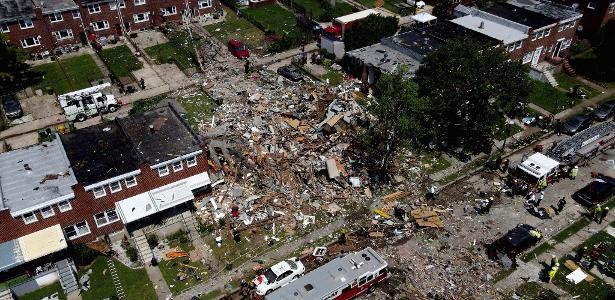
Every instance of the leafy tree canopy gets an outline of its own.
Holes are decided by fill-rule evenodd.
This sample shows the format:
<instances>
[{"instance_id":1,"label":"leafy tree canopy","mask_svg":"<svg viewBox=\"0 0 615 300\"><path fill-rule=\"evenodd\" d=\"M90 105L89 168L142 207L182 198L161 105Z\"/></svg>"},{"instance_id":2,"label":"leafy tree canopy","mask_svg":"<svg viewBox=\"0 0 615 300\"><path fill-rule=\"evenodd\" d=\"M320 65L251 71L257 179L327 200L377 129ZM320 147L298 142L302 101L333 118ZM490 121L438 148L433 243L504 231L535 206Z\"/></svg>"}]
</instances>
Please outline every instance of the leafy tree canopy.
<instances>
[{"instance_id":1,"label":"leafy tree canopy","mask_svg":"<svg viewBox=\"0 0 615 300\"><path fill-rule=\"evenodd\" d=\"M508 56L501 48L483 47L470 40L451 40L426 56L416 74L420 97L427 97L429 104L425 115L424 134L425 142L447 145L452 150L461 150L474 153L490 150L496 129L501 122L501 116L512 109L513 105L518 102L526 103L532 85L526 67L519 62L510 60Z\"/></svg>"},{"instance_id":2,"label":"leafy tree canopy","mask_svg":"<svg viewBox=\"0 0 615 300\"><path fill-rule=\"evenodd\" d=\"M27 58L27 54L8 42L5 35L0 34L0 61L3 63L0 63L0 94L10 93L21 89L28 85L28 83L37 75L31 71L30 66L25 62Z\"/></svg>"},{"instance_id":3,"label":"leafy tree canopy","mask_svg":"<svg viewBox=\"0 0 615 300\"><path fill-rule=\"evenodd\" d=\"M352 24L352 27L348 28L344 35L344 40L346 51L349 51L371 45L379 42L382 38L394 35L398 29L398 21L397 17L391 16L381 16L373 14L365 18L357 21Z\"/></svg>"},{"instance_id":4,"label":"leafy tree canopy","mask_svg":"<svg viewBox=\"0 0 615 300\"><path fill-rule=\"evenodd\" d=\"M597 57L599 69L602 71L605 81L615 81L615 21L611 20L599 32L595 47L596 47L595 52Z\"/></svg>"}]
</instances>

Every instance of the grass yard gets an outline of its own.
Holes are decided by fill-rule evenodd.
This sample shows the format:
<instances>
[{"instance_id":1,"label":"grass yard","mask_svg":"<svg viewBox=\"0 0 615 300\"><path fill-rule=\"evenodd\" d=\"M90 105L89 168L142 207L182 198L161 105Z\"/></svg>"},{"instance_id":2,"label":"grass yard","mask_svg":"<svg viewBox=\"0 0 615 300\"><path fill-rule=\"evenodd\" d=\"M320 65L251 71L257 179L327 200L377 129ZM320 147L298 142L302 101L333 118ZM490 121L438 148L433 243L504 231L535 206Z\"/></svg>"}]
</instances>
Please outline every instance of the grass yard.
<instances>
[{"instance_id":1,"label":"grass yard","mask_svg":"<svg viewBox=\"0 0 615 300\"><path fill-rule=\"evenodd\" d=\"M534 86L529 96L529 101L554 114L571 107L575 105L579 102L579 99L575 99L571 98L565 93L553 87L547 83L539 81L534 81Z\"/></svg>"},{"instance_id":2,"label":"grass yard","mask_svg":"<svg viewBox=\"0 0 615 300\"><path fill-rule=\"evenodd\" d=\"M206 92L200 91L192 93L178 97L177 100L184 108L186 111L186 115L184 116L193 129L198 132L199 130L199 125L206 121L210 119L214 112L217 106L214 100Z\"/></svg>"},{"instance_id":3,"label":"grass yard","mask_svg":"<svg viewBox=\"0 0 615 300\"><path fill-rule=\"evenodd\" d=\"M269 5L258 8L244 8L240 9L241 14L245 16L246 18L262 28L266 32L271 32L280 36L293 36L298 34L302 34L297 24L294 14L277 4L273 5Z\"/></svg>"},{"instance_id":4,"label":"grass yard","mask_svg":"<svg viewBox=\"0 0 615 300\"><path fill-rule=\"evenodd\" d=\"M293 4L299 7L308 13L314 20L323 21L331 21L331 19L341 16L351 14L353 11L353 6L346 2L340 1L336 1L336 6L332 9L322 6L322 2L318 0L292 0Z\"/></svg>"},{"instance_id":5,"label":"grass yard","mask_svg":"<svg viewBox=\"0 0 615 300\"><path fill-rule=\"evenodd\" d=\"M174 63L182 70L193 68L198 66L194 45L195 43L197 48L203 44L202 38L198 34L193 34L193 39L191 40L188 32L178 29L168 29L164 32L169 41L169 42L145 48L144 50L157 64L170 63Z\"/></svg>"},{"instance_id":6,"label":"grass yard","mask_svg":"<svg viewBox=\"0 0 615 300\"><path fill-rule=\"evenodd\" d=\"M133 54L130 50L127 45L121 45L113 48L105 49L100 52L100 56L105 63L109 69L118 79L123 77L130 76L130 72L141 69L143 65Z\"/></svg>"},{"instance_id":7,"label":"grass yard","mask_svg":"<svg viewBox=\"0 0 615 300\"><path fill-rule=\"evenodd\" d=\"M69 58L46 64L36 66L31 69L42 74L42 80L38 83L31 87L35 90L39 89L45 90L50 87L56 94L62 94L92 86L89 82L101 80L104 76L92 57L88 54Z\"/></svg>"},{"instance_id":8,"label":"grass yard","mask_svg":"<svg viewBox=\"0 0 615 300\"><path fill-rule=\"evenodd\" d=\"M218 289L215 290L207 294L200 296L199 300L211 300L216 299L220 296L222 295L222 291Z\"/></svg>"},{"instance_id":9,"label":"grass yard","mask_svg":"<svg viewBox=\"0 0 615 300\"><path fill-rule=\"evenodd\" d=\"M114 259L115 267L127 299L141 300L144 299L156 299L157 297L155 290L144 269L131 269ZM94 261L87 269L80 270L79 274L79 278L91 268L92 272L90 275L90 290L81 292L82 300L98 300L115 296L116 292L114 287L113 282L107 263L107 257L98 256Z\"/></svg>"},{"instance_id":10,"label":"grass yard","mask_svg":"<svg viewBox=\"0 0 615 300\"><path fill-rule=\"evenodd\" d=\"M580 85L583 90L587 92L587 98L591 98L601 93L583 83L575 78L568 75L562 72L559 73L555 74L554 76L560 87L565 89L567 90L571 90L574 86L579 85Z\"/></svg>"},{"instance_id":11,"label":"grass yard","mask_svg":"<svg viewBox=\"0 0 615 300\"><path fill-rule=\"evenodd\" d=\"M570 283L566 280L566 276L572 272L564 266L564 261L563 259L559 261L561 266L552 282L553 284L569 293L574 298L590 300L597 300L608 299L610 294L615 293L615 288L611 286L599 278L592 274L594 280L590 283L585 280L575 285L575 284Z\"/></svg>"},{"instance_id":12,"label":"grass yard","mask_svg":"<svg viewBox=\"0 0 615 300\"><path fill-rule=\"evenodd\" d=\"M29 293L17 298L19 300L38 300L50 296L55 293L58 293L59 299L64 300L66 299L66 297L59 281L56 281L55 283L45 286L33 292Z\"/></svg>"},{"instance_id":13,"label":"grass yard","mask_svg":"<svg viewBox=\"0 0 615 300\"><path fill-rule=\"evenodd\" d=\"M433 174L443 170L447 169L451 164L447 159L440 154L431 152L427 152L419 155L420 160L422 164L426 169L429 174Z\"/></svg>"},{"instance_id":14,"label":"grass yard","mask_svg":"<svg viewBox=\"0 0 615 300\"><path fill-rule=\"evenodd\" d=\"M510 125L503 125L498 128L494 136L495 140L504 140L504 139L512 136L515 134L520 132L524 130L524 128L520 126L515 123L516 124Z\"/></svg>"},{"instance_id":15,"label":"grass yard","mask_svg":"<svg viewBox=\"0 0 615 300\"><path fill-rule=\"evenodd\" d=\"M394 13L400 14L399 9L394 5L400 3L405 3L405 1L403 0L384 0L384 3L383 8L384 8ZM358 2L368 7L375 7L376 0L355 0ZM409 14L410 12L411 11L406 10L405 14Z\"/></svg>"},{"instance_id":16,"label":"grass yard","mask_svg":"<svg viewBox=\"0 0 615 300\"><path fill-rule=\"evenodd\" d=\"M159 268L173 295L176 295L189 288L206 280L210 272L199 262L190 262L188 258L182 258L178 259L161 261L159 264Z\"/></svg>"},{"instance_id":17,"label":"grass yard","mask_svg":"<svg viewBox=\"0 0 615 300\"><path fill-rule=\"evenodd\" d=\"M12 286L14 286L29 280L28 276L24 274L23 274L4 281L0 283L0 290L2 290L10 288Z\"/></svg>"},{"instance_id":18,"label":"grass yard","mask_svg":"<svg viewBox=\"0 0 615 300\"><path fill-rule=\"evenodd\" d=\"M571 236L575 234L585 227L591 223L591 222L588 218L582 217L581 219L575 222L564 229L551 238L558 242L562 242L569 238Z\"/></svg>"},{"instance_id":19,"label":"grass yard","mask_svg":"<svg viewBox=\"0 0 615 300\"><path fill-rule=\"evenodd\" d=\"M327 72L328 71L325 75L321 76L321 80L325 81L329 80L328 81L329 84L334 86L338 85L343 82L344 78L344 74L339 71L334 70L330 68L327 68Z\"/></svg>"},{"instance_id":20,"label":"grass yard","mask_svg":"<svg viewBox=\"0 0 615 300\"><path fill-rule=\"evenodd\" d=\"M521 285L515 289L515 293L521 297L521 299L532 299L551 300L555 300L559 299L559 295L552 291L548 289L543 287L540 283L536 282L526 282Z\"/></svg>"},{"instance_id":21,"label":"grass yard","mask_svg":"<svg viewBox=\"0 0 615 300\"><path fill-rule=\"evenodd\" d=\"M242 18L238 17L234 11L223 5L225 12L225 21L205 26L205 29L223 43L225 43L231 39L238 39L248 46L248 48L252 51L262 47L264 42L264 32L247 20Z\"/></svg>"},{"instance_id":22,"label":"grass yard","mask_svg":"<svg viewBox=\"0 0 615 300\"><path fill-rule=\"evenodd\" d=\"M534 259L539 256L543 253L553 248L547 241L543 242L543 243L536 247L531 251L521 256L521 260L524 262L528 262Z\"/></svg>"}]
</instances>

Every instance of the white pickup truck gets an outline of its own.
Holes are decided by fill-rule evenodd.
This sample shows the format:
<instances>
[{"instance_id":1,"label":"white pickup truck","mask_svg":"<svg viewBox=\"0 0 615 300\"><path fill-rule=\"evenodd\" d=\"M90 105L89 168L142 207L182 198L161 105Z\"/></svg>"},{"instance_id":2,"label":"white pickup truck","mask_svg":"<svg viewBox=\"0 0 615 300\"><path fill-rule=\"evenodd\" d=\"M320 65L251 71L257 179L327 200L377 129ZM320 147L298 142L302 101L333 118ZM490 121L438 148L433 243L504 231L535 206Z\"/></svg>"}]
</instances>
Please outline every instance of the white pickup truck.
<instances>
[{"instance_id":1,"label":"white pickup truck","mask_svg":"<svg viewBox=\"0 0 615 300\"><path fill-rule=\"evenodd\" d=\"M122 104L121 101L117 100L113 94L104 94L100 91L110 86L109 82L101 85L96 86L76 91L58 96L58 100L66 116L69 121L77 121L81 122L92 116L117 111Z\"/></svg>"}]
</instances>

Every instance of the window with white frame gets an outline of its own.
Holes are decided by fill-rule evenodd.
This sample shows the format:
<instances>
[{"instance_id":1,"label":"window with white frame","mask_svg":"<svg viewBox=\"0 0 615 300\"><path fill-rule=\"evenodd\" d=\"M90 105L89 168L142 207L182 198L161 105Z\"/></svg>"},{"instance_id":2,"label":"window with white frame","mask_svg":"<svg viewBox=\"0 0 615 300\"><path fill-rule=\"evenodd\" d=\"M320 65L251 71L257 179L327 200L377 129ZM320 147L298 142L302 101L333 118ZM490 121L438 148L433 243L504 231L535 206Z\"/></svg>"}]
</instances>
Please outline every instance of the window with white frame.
<instances>
[{"instance_id":1,"label":"window with white frame","mask_svg":"<svg viewBox=\"0 0 615 300\"><path fill-rule=\"evenodd\" d=\"M177 13L175 5L171 7L161 8L160 11L162 16L166 16L175 15Z\"/></svg>"},{"instance_id":2,"label":"window with white frame","mask_svg":"<svg viewBox=\"0 0 615 300\"><path fill-rule=\"evenodd\" d=\"M610 14L615 12L615 2L613 4L612 2L609 6L609 8L608 13Z\"/></svg>"},{"instance_id":3,"label":"window with white frame","mask_svg":"<svg viewBox=\"0 0 615 300\"><path fill-rule=\"evenodd\" d=\"M125 8L126 6L125 1L123 0L112 0L112 2L110 2L110 10L115 10L119 7L120 8Z\"/></svg>"},{"instance_id":4,"label":"window with white frame","mask_svg":"<svg viewBox=\"0 0 615 300\"><path fill-rule=\"evenodd\" d=\"M107 29L111 28L109 26L109 22L105 20L103 21L102 21L91 23L91 24L95 31L98 31Z\"/></svg>"},{"instance_id":5,"label":"window with white frame","mask_svg":"<svg viewBox=\"0 0 615 300\"><path fill-rule=\"evenodd\" d=\"M531 52L526 53L523 58L522 62L523 64L528 63L532 60L533 55L533 51L529 51Z\"/></svg>"},{"instance_id":6,"label":"window with white frame","mask_svg":"<svg viewBox=\"0 0 615 300\"><path fill-rule=\"evenodd\" d=\"M169 170L167 165L162 166L157 168L160 178L161 177L165 176L169 174Z\"/></svg>"},{"instance_id":7,"label":"window with white frame","mask_svg":"<svg viewBox=\"0 0 615 300\"><path fill-rule=\"evenodd\" d=\"M21 44L23 48L27 48L37 46L41 45L40 44L40 36L38 37L34 37L23 39L21 40Z\"/></svg>"},{"instance_id":8,"label":"window with white frame","mask_svg":"<svg viewBox=\"0 0 615 300\"><path fill-rule=\"evenodd\" d=\"M68 200L60 202L57 204L60 211L60 212L64 212L68 211L72 209L72 207L69 201Z\"/></svg>"},{"instance_id":9,"label":"window with white frame","mask_svg":"<svg viewBox=\"0 0 615 300\"><path fill-rule=\"evenodd\" d=\"M72 29L66 29L62 30L53 32L53 35L57 38L55 39L60 40L69 39L73 37L73 34Z\"/></svg>"},{"instance_id":10,"label":"window with white frame","mask_svg":"<svg viewBox=\"0 0 615 300\"><path fill-rule=\"evenodd\" d=\"M55 215L55 213L52 207L51 206L47 206L40 209L41 214L43 218L48 218Z\"/></svg>"},{"instance_id":11,"label":"window with white frame","mask_svg":"<svg viewBox=\"0 0 615 300\"><path fill-rule=\"evenodd\" d=\"M191 156L193 157L190 157L186 159L187 165L188 167L192 167L197 165L197 163L196 156Z\"/></svg>"},{"instance_id":12,"label":"window with white frame","mask_svg":"<svg viewBox=\"0 0 615 300\"><path fill-rule=\"evenodd\" d=\"M94 215L94 218L96 222L97 227L101 227L117 221L119 220L119 217L115 210L116 209L110 209L108 210Z\"/></svg>"},{"instance_id":13,"label":"window with white frame","mask_svg":"<svg viewBox=\"0 0 615 300\"><path fill-rule=\"evenodd\" d=\"M551 28L549 28L544 31L544 36L547 37L549 36L551 32Z\"/></svg>"},{"instance_id":14,"label":"window with white frame","mask_svg":"<svg viewBox=\"0 0 615 300\"><path fill-rule=\"evenodd\" d=\"M183 170L183 164L181 160L179 161L173 162L172 167L173 165L173 171L175 172Z\"/></svg>"},{"instance_id":15,"label":"window with white frame","mask_svg":"<svg viewBox=\"0 0 615 300\"><path fill-rule=\"evenodd\" d=\"M19 20L20 29L24 29L33 28L33 23L31 19L23 19Z\"/></svg>"},{"instance_id":16,"label":"window with white frame","mask_svg":"<svg viewBox=\"0 0 615 300\"><path fill-rule=\"evenodd\" d=\"M567 22L561 23L558 30L560 32L572 27L574 27L574 25L576 21L569 21Z\"/></svg>"},{"instance_id":17,"label":"window with white frame","mask_svg":"<svg viewBox=\"0 0 615 300\"><path fill-rule=\"evenodd\" d=\"M149 20L149 13L138 13L140 14L135 14L133 15L134 21L135 23L139 23L144 22Z\"/></svg>"},{"instance_id":18,"label":"window with white frame","mask_svg":"<svg viewBox=\"0 0 615 300\"><path fill-rule=\"evenodd\" d=\"M52 23L54 22L58 22L63 21L63 17L61 13L53 13L49 15L49 18Z\"/></svg>"},{"instance_id":19,"label":"window with white frame","mask_svg":"<svg viewBox=\"0 0 615 300\"><path fill-rule=\"evenodd\" d=\"M199 0L199 8L202 9L212 7L212 0Z\"/></svg>"},{"instance_id":20,"label":"window with white frame","mask_svg":"<svg viewBox=\"0 0 615 300\"><path fill-rule=\"evenodd\" d=\"M29 224L33 223L37 221L37 218L33 211L28 213L24 214L23 213L22 218L25 224Z\"/></svg>"},{"instance_id":21,"label":"window with white frame","mask_svg":"<svg viewBox=\"0 0 615 300\"><path fill-rule=\"evenodd\" d=\"M104 186L101 186L93 188L93 193L95 197L95 198L99 198L105 196L106 194L106 192Z\"/></svg>"},{"instance_id":22,"label":"window with white frame","mask_svg":"<svg viewBox=\"0 0 615 300\"><path fill-rule=\"evenodd\" d=\"M110 182L109 186L111 193L115 193L121 191L122 189L121 183L120 181Z\"/></svg>"},{"instance_id":23,"label":"window with white frame","mask_svg":"<svg viewBox=\"0 0 615 300\"><path fill-rule=\"evenodd\" d=\"M5 33L6 33L10 32L10 28L9 30L8 24L4 23L0 23L0 32Z\"/></svg>"},{"instance_id":24,"label":"window with white frame","mask_svg":"<svg viewBox=\"0 0 615 300\"><path fill-rule=\"evenodd\" d=\"M135 176L132 176L125 178L125 181L126 187L132 187L137 185L136 177Z\"/></svg>"},{"instance_id":25,"label":"window with white frame","mask_svg":"<svg viewBox=\"0 0 615 300\"><path fill-rule=\"evenodd\" d=\"M101 11L100 4L96 3L98 4L91 4L87 6L89 14L93 14L100 13Z\"/></svg>"},{"instance_id":26,"label":"window with white frame","mask_svg":"<svg viewBox=\"0 0 615 300\"><path fill-rule=\"evenodd\" d=\"M587 4L587 8L590 9L594 10L596 7L595 3L594 2L590 2Z\"/></svg>"},{"instance_id":27,"label":"window with white frame","mask_svg":"<svg viewBox=\"0 0 615 300\"><path fill-rule=\"evenodd\" d=\"M78 10L73 10L71 11L73 19L77 19L81 18L80 13L80 11Z\"/></svg>"},{"instance_id":28,"label":"window with white frame","mask_svg":"<svg viewBox=\"0 0 615 300\"><path fill-rule=\"evenodd\" d=\"M90 233L90 229L88 224L87 221L83 221L73 225L65 227L64 231L66 235L70 240L75 239L88 234Z\"/></svg>"},{"instance_id":29,"label":"window with white frame","mask_svg":"<svg viewBox=\"0 0 615 300\"><path fill-rule=\"evenodd\" d=\"M144 0L135 0L134 2L135 6L143 5L147 2Z\"/></svg>"}]
</instances>

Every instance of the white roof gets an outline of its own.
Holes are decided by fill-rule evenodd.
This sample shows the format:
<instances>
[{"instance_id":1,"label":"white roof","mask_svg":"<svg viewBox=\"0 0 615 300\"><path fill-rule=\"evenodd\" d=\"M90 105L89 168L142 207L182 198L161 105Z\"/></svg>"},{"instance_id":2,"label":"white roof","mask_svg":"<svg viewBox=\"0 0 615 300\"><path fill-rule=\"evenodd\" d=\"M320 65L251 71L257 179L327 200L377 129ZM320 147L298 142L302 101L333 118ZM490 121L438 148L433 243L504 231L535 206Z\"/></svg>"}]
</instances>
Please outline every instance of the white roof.
<instances>
[{"instance_id":1,"label":"white roof","mask_svg":"<svg viewBox=\"0 0 615 300\"><path fill-rule=\"evenodd\" d=\"M67 243L60 225L55 225L18 238L18 241L24 261L28 262L52 253L54 253L67 248Z\"/></svg>"},{"instance_id":2,"label":"white roof","mask_svg":"<svg viewBox=\"0 0 615 300\"><path fill-rule=\"evenodd\" d=\"M424 23L432 21L437 19L438 18L426 12L422 12L418 14L412 16L412 19L420 23Z\"/></svg>"},{"instance_id":3,"label":"white roof","mask_svg":"<svg viewBox=\"0 0 615 300\"><path fill-rule=\"evenodd\" d=\"M550 171L559 166L559 162L556 161L540 153L535 153L528 158L519 165L519 168L523 170L527 173L537 178L541 178L548 174Z\"/></svg>"},{"instance_id":4,"label":"white roof","mask_svg":"<svg viewBox=\"0 0 615 300\"><path fill-rule=\"evenodd\" d=\"M366 10L360 11L355 13L339 17L333 20L337 22L343 24L349 23L357 20L362 19L372 14L379 14L381 13L373 9L368 9Z\"/></svg>"},{"instance_id":5,"label":"white roof","mask_svg":"<svg viewBox=\"0 0 615 300\"><path fill-rule=\"evenodd\" d=\"M526 39L529 35L517 29L494 22L480 16L470 14L450 21L454 23L476 32L478 32L498 40L506 44L508 44Z\"/></svg>"}]
</instances>

